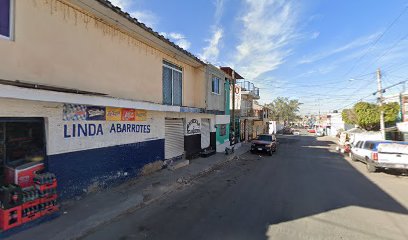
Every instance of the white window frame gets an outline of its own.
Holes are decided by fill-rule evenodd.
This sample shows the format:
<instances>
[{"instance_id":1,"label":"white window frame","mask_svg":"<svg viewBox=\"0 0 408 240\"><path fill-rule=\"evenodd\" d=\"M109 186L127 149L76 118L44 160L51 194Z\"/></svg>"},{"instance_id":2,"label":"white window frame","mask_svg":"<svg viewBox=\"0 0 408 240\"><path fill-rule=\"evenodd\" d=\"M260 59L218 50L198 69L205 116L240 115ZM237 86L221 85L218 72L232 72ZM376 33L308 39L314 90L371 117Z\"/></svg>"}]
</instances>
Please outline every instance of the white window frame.
<instances>
[{"instance_id":1,"label":"white window frame","mask_svg":"<svg viewBox=\"0 0 408 240\"><path fill-rule=\"evenodd\" d=\"M182 70L175 68L165 63L167 62L171 64L173 64L172 62L165 60L163 60L163 66L172 70L180 73L182 78L181 81L182 81L181 92L182 96L181 97L181 102L180 106L184 105L183 104L183 99L184 95L183 90L184 83L183 82L184 79L183 72ZM171 107L172 106L177 106L179 105L174 105L174 76L172 72L171 81L172 99ZM183 68L179 66L179 68L183 69ZM174 65L178 66L175 64L174 64Z\"/></svg>"},{"instance_id":2,"label":"white window frame","mask_svg":"<svg viewBox=\"0 0 408 240\"><path fill-rule=\"evenodd\" d=\"M221 95L220 84L221 86L220 81L221 83L221 78L218 77L214 75L212 75L211 84L211 92L216 95ZM218 79L218 93L213 91L213 83L214 79Z\"/></svg>"},{"instance_id":3,"label":"white window frame","mask_svg":"<svg viewBox=\"0 0 408 240\"><path fill-rule=\"evenodd\" d=\"M10 40L13 41L14 39L14 24L15 6L15 0L10 0L9 20L9 34L10 36L8 37L0 34L0 39Z\"/></svg>"}]
</instances>

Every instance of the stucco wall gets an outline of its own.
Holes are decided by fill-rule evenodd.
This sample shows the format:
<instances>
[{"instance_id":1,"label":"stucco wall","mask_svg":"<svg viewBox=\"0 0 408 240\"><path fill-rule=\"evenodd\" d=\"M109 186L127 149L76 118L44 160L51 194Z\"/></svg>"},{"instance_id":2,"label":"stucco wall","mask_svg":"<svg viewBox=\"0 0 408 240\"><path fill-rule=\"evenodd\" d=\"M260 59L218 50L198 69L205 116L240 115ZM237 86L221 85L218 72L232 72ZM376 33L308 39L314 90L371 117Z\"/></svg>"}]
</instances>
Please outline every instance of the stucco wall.
<instances>
[{"instance_id":1,"label":"stucco wall","mask_svg":"<svg viewBox=\"0 0 408 240\"><path fill-rule=\"evenodd\" d=\"M199 82L204 80L203 71L186 64L163 52L151 47L92 18L56 3L58 1L43 1L25 0L23 1L15 1L15 27L14 42L0 38L0 79L26 81L68 88L74 88L82 90L103 93L120 98L162 103L162 61L165 59L183 68L183 106L204 107L204 93L194 94L203 90Z\"/></svg>"},{"instance_id":2,"label":"stucco wall","mask_svg":"<svg viewBox=\"0 0 408 240\"><path fill-rule=\"evenodd\" d=\"M164 118L165 114L161 112L148 111L146 121L139 122L107 121L63 121L63 104L17 100L13 100L0 98L0 117L43 117L45 121L47 151L47 155L51 155L84 150L94 149L141 142L160 139L164 139ZM150 129L149 133L117 132L110 131L113 124L136 124L149 125ZM74 124L78 130L78 124L84 127L88 124L101 125L103 133L93 136L73 136L72 132Z\"/></svg>"},{"instance_id":3,"label":"stucco wall","mask_svg":"<svg viewBox=\"0 0 408 240\"><path fill-rule=\"evenodd\" d=\"M222 71L211 65L207 65L206 79L207 79L206 83L207 93L207 109L210 110L225 111L225 75ZM217 94L212 92L212 80L213 76L220 78L219 87L219 94Z\"/></svg>"},{"instance_id":4,"label":"stucco wall","mask_svg":"<svg viewBox=\"0 0 408 240\"><path fill-rule=\"evenodd\" d=\"M63 121L63 104L56 103L14 100L0 98L0 117L42 117L45 121L46 141L47 157L45 161L49 171L55 173L58 179L59 197L66 198L87 192L96 187L105 187L113 183L124 180L137 175L144 165L164 159L164 112L147 111L146 120L138 121L67 121ZM92 124L103 130L97 134L79 135L72 132L74 126L77 130L80 124L83 128ZM129 124L148 125L148 131L118 131L117 124L124 126ZM115 131L111 131L113 125L117 127Z\"/></svg>"}]
</instances>

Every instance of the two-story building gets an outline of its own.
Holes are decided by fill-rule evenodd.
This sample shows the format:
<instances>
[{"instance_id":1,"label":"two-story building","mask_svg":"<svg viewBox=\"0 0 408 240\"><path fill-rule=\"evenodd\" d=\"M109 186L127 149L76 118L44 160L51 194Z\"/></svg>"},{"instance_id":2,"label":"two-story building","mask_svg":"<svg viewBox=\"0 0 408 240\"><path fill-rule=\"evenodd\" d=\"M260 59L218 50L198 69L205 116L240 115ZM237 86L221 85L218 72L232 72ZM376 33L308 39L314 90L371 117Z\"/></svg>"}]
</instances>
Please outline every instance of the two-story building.
<instances>
[{"instance_id":1,"label":"two-story building","mask_svg":"<svg viewBox=\"0 0 408 240\"><path fill-rule=\"evenodd\" d=\"M240 118L240 138L241 142L249 141L254 138L254 136L256 133L256 129L254 129L254 121L258 120L262 120L262 106L256 107L254 106L258 105L254 102L260 99L259 88L255 87L254 84L248 81L241 81L237 83L241 89L241 95Z\"/></svg>"},{"instance_id":2,"label":"two-story building","mask_svg":"<svg viewBox=\"0 0 408 240\"><path fill-rule=\"evenodd\" d=\"M68 0L30 1L0 0L0 144L1 182L9 182L18 177L16 172L36 166L44 166L49 171L55 173L58 179L60 196L67 198L138 175L143 166L150 163L193 156L205 148L216 148L218 137L228 135L225 95L229 87L222 72L204 63L198 58L174 44L105 0Z\"/></svg>"}]
</instances>

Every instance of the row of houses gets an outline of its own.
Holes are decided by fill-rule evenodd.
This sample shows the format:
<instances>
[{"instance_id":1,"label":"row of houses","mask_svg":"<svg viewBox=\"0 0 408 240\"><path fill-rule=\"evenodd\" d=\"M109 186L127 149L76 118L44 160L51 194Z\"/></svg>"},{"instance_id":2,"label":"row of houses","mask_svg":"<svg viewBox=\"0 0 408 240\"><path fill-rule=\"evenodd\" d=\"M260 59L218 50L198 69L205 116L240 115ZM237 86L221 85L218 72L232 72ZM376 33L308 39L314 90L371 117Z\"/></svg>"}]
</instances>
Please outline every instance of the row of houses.
<instances>
[{"instance_id":1,"label":"row of houses","mask_svg":"<svg viewBox=\"0 0 408 240\"><path fill-rule=\"evenodd\" d=\"M0 0L0 7L0 169L0 184L11 182L19 177L18 172L35 167L43 167L57 175L59 186L59 193L62 198L68 198L84 193L97 186L106 186L138 175L145 165L156 163L164 163L184 159L193 159L203 152L222 152L233 144L248 141L266 130L267 112L255 102L260 98L259 90L230 67L217 67L204 62L189 52L181 48L105 0L63 0L31 1Z\"/></svg>"}]
</instances>

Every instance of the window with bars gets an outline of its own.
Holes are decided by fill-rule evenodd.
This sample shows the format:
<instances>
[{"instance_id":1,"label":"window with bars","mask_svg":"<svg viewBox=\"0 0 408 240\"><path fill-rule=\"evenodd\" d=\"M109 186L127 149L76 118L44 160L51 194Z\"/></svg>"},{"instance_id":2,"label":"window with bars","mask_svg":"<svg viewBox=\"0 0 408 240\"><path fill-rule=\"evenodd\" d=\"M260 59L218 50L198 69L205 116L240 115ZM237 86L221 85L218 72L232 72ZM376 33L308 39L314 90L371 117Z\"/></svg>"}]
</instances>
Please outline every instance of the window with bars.
<instances>
[{"instance_id":1,"label":"window with bars","mask_svg":"<svg viewBox=\"0 0 408 240\"><path fill-rule=\"evenodd\" d=\"M12 21L12 0L0 0L0 37L11 38Z\"/></svg>"},{"instance_id":2,"label":"window with bars","mask_svg":"<svg viewBox=\"0 0 408 240\"><path fill-rule=\"evenodd\" d=\"M219 78L215 76L213 76L212 79L212 93L219 94L220 94L220 78Z\"/></svg>"},{"instance_id":3,"label":"window with bars","mask_svg":"<svg viewBox=\"0 0 408 240\"><path fill-rule=\"evenodd\" d=\"M169 62L165 61L163 61L163 104L181 106L182 104L182 68Z\"/></svg>"}]
</instances>

